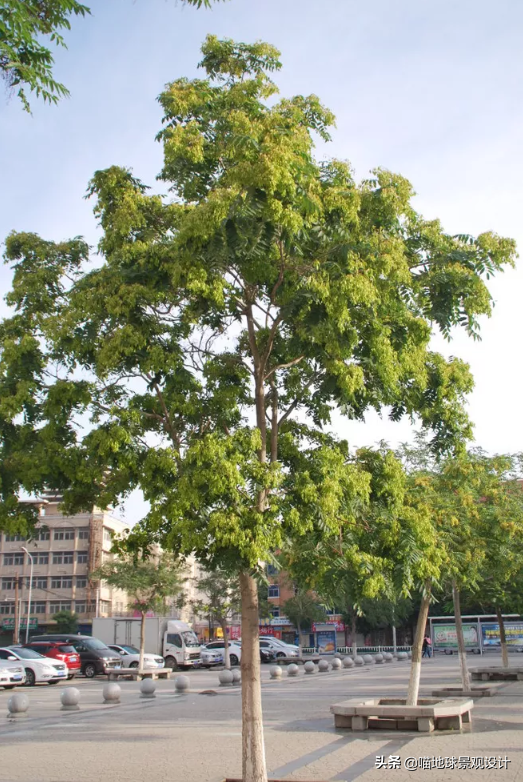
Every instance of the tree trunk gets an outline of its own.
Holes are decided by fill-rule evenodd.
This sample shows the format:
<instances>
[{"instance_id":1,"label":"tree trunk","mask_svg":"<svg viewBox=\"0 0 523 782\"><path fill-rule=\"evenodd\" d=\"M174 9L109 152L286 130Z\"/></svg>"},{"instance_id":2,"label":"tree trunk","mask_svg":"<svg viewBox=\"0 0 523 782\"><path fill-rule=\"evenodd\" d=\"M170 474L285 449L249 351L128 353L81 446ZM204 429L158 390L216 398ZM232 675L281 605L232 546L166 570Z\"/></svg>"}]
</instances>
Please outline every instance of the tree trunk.
<instances>
[{"instance_id":1,"label":"tree trunk","mask_svg":"<svg viewBox=\"0 0 523 782\"><path fill-rule=\"evenodd\" d=\"M241 660L242 682L242 782L267 782L263 728L260 667L258 599L257 584L249 573L243 571L240 575L240 582L242 609L242 653Z\"/></svg>"},{"instance_id":2,"label":"tree trunk","mask_svg":"<svg viewBox=\"0 0 523 782\"><path fill-rule=\"evenodd\" d=\"M224 643L224 664L226 669L231 669L229 646L229 638L227 632L227 620L219 622L222 630Z\"/></svg>"},{"instance_id":3,"label":"tree trunk","mask_svg":"<svg viewBox=\"0 0 523 782\"><path fill-rule=\"evenodd\" d=\"M350 611L351 617L351 634L352 656L354 660L358 655L357 643L356 636L357 633L356 626L357 619L356 614L352 607Z\"/></svg>"},{"instance_id":4,"label":"tree trunk","mask_svg":"<svg viewBox=\"0 0 523 782\"><path fill-rule=\"evenodd\" d=\"M462 687L464 691L471 691L471 685L467 661L460 603L460 591L454 579L452 586L453 590L453 599L455 620L459 660L462 680Z\"/></svg>"},{"instance_id":5,"label":"tree trunk","mask_svg":"<svg viewBox=\"0 0 523 782\"><path fill-rule=\"evenodd\" d=\"M298 620L298 638L299 656L301 659L302 655L302 648L301 627L301 620Z\"/></svg>"},{"instance_id":6,"label":"tree trunk","mask_svg":"<svg viewBox=\"0 0 523 782\"><path fill-rule=\"evenodd\" d=\"M418 619L414 643L412 647L412 655L410 677L407 696L406 706L417 706L420 680L422 647L425 630L430 604L430 590L427 589L426 593L422 598Z\"/></svg>"},{"instance_id":7,"label":"tree trunk","mask_svg":"<svg viewBox=\"0 0 523 782\"><path fill-rule=\"evenodd\" d=\"M496 606L496 613L498 621L500 633L500 637L502 656L502 663L504 668L509 668L508 651L506 640L505 626L501 608L498 606Z\"/></svg>"},{"instance_id":8,"label":"tree trunk","mask_svg":"<svg viewBox=\"0 0 523 782\"><path fill-rule=\"evenodd\" d=\"M139 670L143 670L144 666L144 658L145 636L145 630L146 612L141 612L141 617L140 640L140 651L139 666Z\"/></svg>"}]
</instances>

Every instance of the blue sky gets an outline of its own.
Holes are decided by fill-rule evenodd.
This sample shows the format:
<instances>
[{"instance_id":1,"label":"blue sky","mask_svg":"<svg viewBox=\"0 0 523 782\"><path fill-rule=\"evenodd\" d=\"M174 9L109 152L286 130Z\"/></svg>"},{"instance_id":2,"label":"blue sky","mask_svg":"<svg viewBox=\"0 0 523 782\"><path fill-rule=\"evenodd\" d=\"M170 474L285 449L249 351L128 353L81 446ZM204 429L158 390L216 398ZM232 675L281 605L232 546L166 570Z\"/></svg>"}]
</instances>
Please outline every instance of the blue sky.
<instances>
[{"instance_id":1,"label":"blue sky","mask_svg":"<svg viewBox=\"0 0 523 782\"><path fill-rule=\"evenodd\" d=\"M0 241L11 229L37 231L50 240L82 235L95 244L98 232L89 203L82 199L93 171L114 164L131 166L137 176L152 186L161 165L161 147L153 140L162 120L156 97L165 83L180 76L195 77L200 45L207 33L244 41L265 40L281 48L283 67L277 80L283 95L316 93L338 117L332 143L320 153L350 160L359 179L379 165L409 177L417 192L416 206L427 218L439 217L447 231L477 233L488 229L514 238L522 245L522 213L523 59L520 54L523 25L523 4L510 0L432 0L367 0L231 0L201 11L170 0L87 0L92 9L91 18L75 21L67 40L70 50L57 52L55 76L69 87L72 97L53 108L34 101L32 117L23 112L16 98L0 100ZM459 334L449 346L436 338L437 348L470 361L477 383L468 408L476 426L476 442L492 452L513 451L523 448L522 362L520 345L523 302L523 276L520 269L502 275L490 286L497 303L492 318L484 323L483 340L476 344ZM354 444L370 444L384 437L393 443L409 438L409 424L394 425L370 415L365 425L338 421L339 431ZM140 516L141 504L134 500L126 508L130 521ZM0 291L7 292L10 271L0 269Z\"/></svg>"}]
</instances>

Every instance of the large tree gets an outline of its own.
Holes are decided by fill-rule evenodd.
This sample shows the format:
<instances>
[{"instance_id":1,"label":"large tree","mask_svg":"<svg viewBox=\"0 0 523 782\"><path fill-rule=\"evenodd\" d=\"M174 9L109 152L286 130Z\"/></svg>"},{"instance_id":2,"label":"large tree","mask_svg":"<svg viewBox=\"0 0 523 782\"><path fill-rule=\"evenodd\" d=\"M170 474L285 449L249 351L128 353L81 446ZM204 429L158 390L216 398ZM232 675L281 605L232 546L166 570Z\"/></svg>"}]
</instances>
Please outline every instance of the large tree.
<instances>
[{"instance_id":1,"label":"large tree","mask_svg":"<svg viewBox=\"0 0 523 782\"><path fill-rule=\"evenodd\" d=\"M50 103L56 103L59 99L69 95L68 89L61 83L55 80L53 74L54 58L48 43L58 46L66 47L62 31L70 29L70 19L74 16L84 16L91 11L86 5L75 0L0 0L0 74L4 79L8 90L15 89L26 111L31 111L26 89ZM212 0L181 0L189 5L210 7Z\"/></svg>"},{"instance_id":2,"label":"large tree","mask_svg":"<svg viewBox=\"0 0 523 782\"><path fill-rule=\"evenodd\" d=\"M133 535L137 548L155 542L182 554L194 553L202 564L238 571L242 598L243 782L266 782L261 703L256 572L286 540L308 535L331 536L358 522L357 505L368 497L371 477L366 466L350 458L346 444L326 433L334 407L351 419L362 419L368 409L415 417L432 433L432 447L441 450L471 433L462 400L473 384L468 367L457 358L448 360L429 348L432 327L448 335L457 324L475 336L480 315L490 313L490 298L484 279L513 261L514 243L487 232L476 238L446 235L437 221L426 221L411 207L412 188L404 178L382 170L358 185L347 163L314 159L314 139L326 139L334 118L315 96L278 99L270 74L280 68L279 53L267 43L239 44L209 36L203 47L204 79L177 79L162 92L164 164L160 176L173 193L170 199L153 194L128 170L115 167L95 173L89 189L102 230L97 266L88 267L88 247L79 239L54 245L32 234L12 234L6 241L6 259L14 264L14 283L8 301L17 311L1 328L0 399L2 492L10 525L18 523L16 497L21 487L34 491L46 483L62 490L68 508L112 505L139 485L151 508Z\"/></svg>"}]
</instances>

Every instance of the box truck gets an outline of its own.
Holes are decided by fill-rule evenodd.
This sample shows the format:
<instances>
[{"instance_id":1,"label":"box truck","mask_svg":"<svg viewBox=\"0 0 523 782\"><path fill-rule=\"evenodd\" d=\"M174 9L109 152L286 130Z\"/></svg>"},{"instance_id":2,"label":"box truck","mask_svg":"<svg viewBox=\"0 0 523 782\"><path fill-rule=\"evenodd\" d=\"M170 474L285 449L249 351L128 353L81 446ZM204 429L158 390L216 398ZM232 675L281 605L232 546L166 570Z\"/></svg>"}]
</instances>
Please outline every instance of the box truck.
<instances>
[{"instance_id":1,"label":"box truck","mask_svg":"<svg viewBox=\"0 0 523 782\"><path fill-rule=\"evenodd\" d=\"M201 645L196 635L189 624L179 620L162 617L146 617L145 622L145 652L160 655L164 658L166 667L173 669L195 667L201 664ZM141 618L117 617L110 618L93 618L92 635L107 644L130 645L140 649Z\"/></svg>"}]
</instances>

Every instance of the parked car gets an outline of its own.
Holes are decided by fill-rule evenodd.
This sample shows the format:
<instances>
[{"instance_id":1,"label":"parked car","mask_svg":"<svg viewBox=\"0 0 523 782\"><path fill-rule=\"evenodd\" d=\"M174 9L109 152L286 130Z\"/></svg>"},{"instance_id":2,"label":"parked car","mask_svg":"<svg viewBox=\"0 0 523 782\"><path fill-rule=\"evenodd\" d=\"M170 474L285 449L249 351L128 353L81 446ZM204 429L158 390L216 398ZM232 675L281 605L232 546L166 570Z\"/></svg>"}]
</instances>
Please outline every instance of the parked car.
<instances>
[{"instance_id":1,"label":"parked car","mask_svg":"<svg viewBox=\"0 0 523 782\"><path fill-rule=\"evenodd\" d=\"M114 651L121 656L122 666L130 668L139 668L140 652L136 647L128 645L109 644L108 648ZM144 668L162 668L166 665L163 657L154 654L144 653Z\"/></svg>"},{"instance_id":2,"label":"parked car","mask_svg":"<svg viewBox=\"0 0 523 782\"><path fill-rule=\"evenodd\" d=\"M209 668L214 665L218 665L223 664L224 660L224 650L219 648L215 649L208 648L205 646L201 646L201 663L202 667Z\"/></svg>"},{"instance_id":3,"label":"parked car","mask_svg":"<svg viewBox=\"0 0 523 782\"><path fill-rule=\"evenodd\" d=\"M17 661L10 661L1 659L0 662L0 687L7 689L12 689L17 686L25 684L26 678L24 667Z\"/></svg>"},{"instance_id":4,"label":"parked car","mask_svg":"<svg viewBox=\"0 0 523 782\"><path fill-rule=\"evenodd\" d=\"M299 651L298 647L293 646L286 644L278 639L270 638L260 638L260 649L264 649L272 651L276 658L295 657L299 657Z\"/></svg>"},{"instance_id":5,"label":"parked car","mask_svg":"<svg viewBox=\"0 0 523 782\"><path fill-rule=\"evenodd\" d=\"M31 649L46 657L58 660L65 663L68 669L68 680L73 679L77 673L80 673L81 665L79 654L73 646L64 642L50 641L32 641L27 644L24 644L24 648Z\"/></svg>"},{"instance_id":6,"label":"parked car","mask_svg":"<svg viewBox=\"0 0 523 782\"><path fill-rule=\"evenodd\" d=\"M13 662L19 662L23 665L25 672L25 683L29 686L33 686L38 683L45 683L54 684L67 679L68 673L67 666L63 663L47 658L35 651L18 646L0 648L0 660L5 660Z\"/></svg>"},{"instance_id":7,"label":"parked car","mask_svg":"<svg viewBox=\"0 0 523 782\"><path fill-rule=\"evenodd\" d=\"M264 648L260 648L260 658L262 663L268 663L274 661L276 658L276 654L272 650Z\"/></svg>"},{"instance_id":8,"label":"parked car","mask_svg":"<svg viewBox=\"0 0 523 782\"><path fill-rule=\"evenodd\" d=\"M241 660L241 646L235 641L231 640L229 643L229 658L231 666L236 666L240 664ZM218 650L223 656L223 661L225 661L225 645L223 640L209 642L205 647L206 650Z\"/></svg>"},{"instance_id":9,"label":"parked car","mask_svg":"<svg viewBox=\"0 0 523 782\"><path fill-rule=\"evenodd\" d=\"M81 671L87 678L91 678L99 674L107 674L112 670L116 670L122 668L122 657L118 655L105 644L96 638L89 636L69 634L50 634L46 635L36 636L32 639L32 643L43 641L61 641L69 644L75 648L80 657Z\"/></svg>"}]
</instances>

